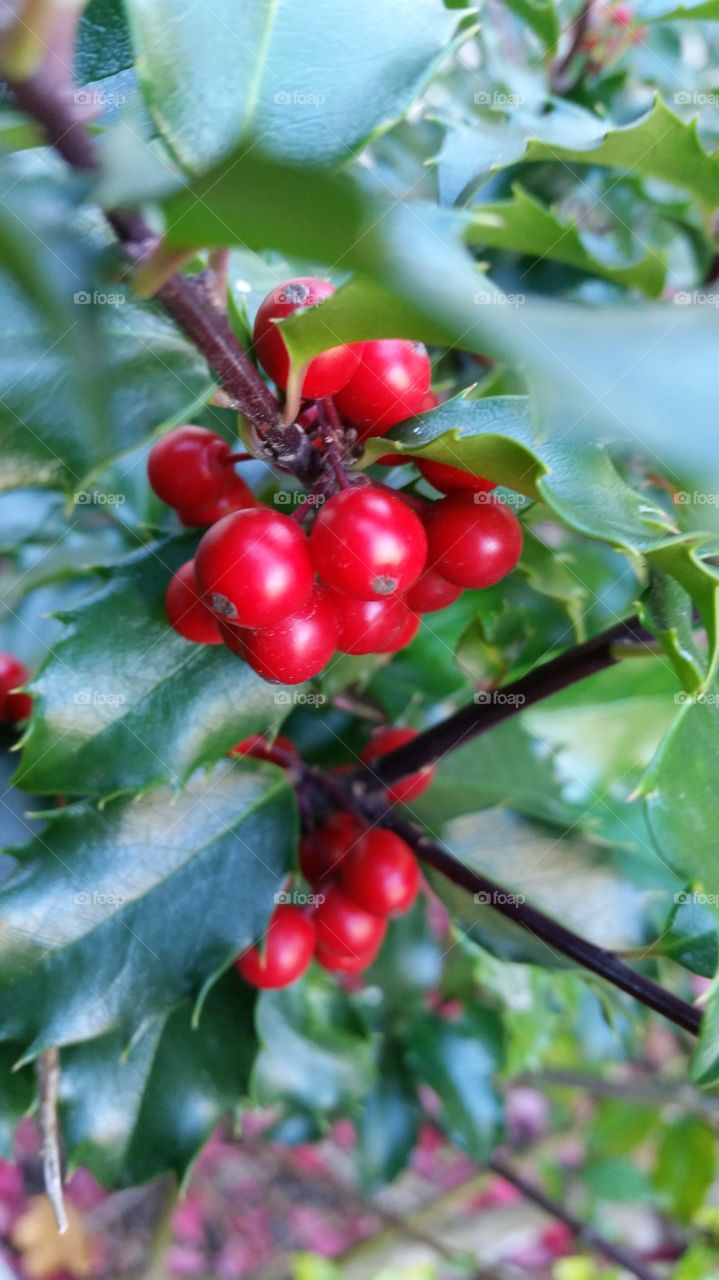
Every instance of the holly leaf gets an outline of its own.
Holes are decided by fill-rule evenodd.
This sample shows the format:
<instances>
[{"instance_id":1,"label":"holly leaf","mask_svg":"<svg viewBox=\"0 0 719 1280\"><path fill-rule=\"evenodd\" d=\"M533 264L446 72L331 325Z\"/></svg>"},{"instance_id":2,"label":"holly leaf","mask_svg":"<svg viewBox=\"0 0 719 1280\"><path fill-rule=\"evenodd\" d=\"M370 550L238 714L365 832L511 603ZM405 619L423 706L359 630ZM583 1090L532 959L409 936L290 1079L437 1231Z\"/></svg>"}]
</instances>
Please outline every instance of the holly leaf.
<instances>
[{"instance_id":1,"label":"holly leaf","mask_svg":"<svg viewBox=\"0 0 719 1280\"><path fill-rule=\"evenodd\" d=\"M418 1084L429 1085L439 1097L441 1108L441 1124L451 1141L477 1159L484 1161L498 1143L502 1122L502 1106L494 1085L494 1079L503 1062L504 1048L502 1023L496 1013L486 1008L464 1009L458 1020L447 1020L428 1012L409 1027L408 1061Z\"/></svg>"},{"instance_id":2,"label":"holly leaf","mask_svg":"<svg viewBox=\"0 0 719 1280\"><path fill-rule=\"evenodd\" d=\"M661 1194L669 1213L685 1222L690 1223L701 1206L714 1180L716 1165L715 1137L711 1127L696 1117L685 1116L662 1130L652 1181Z\"/></svg>"},{"instance_id":3,"label":"holly leaf","mask_svg":"<svg viewBox=\"0 0 719 1280\"><path fill-rule=\"evenodd\" d=\"M22 1050L22 1046L15 1044L0 1045L0 1160L13 1160L13 1136L18 1122L31 1108L35 1094L35 1085L33 1074L29 1069L15 1070L15 1065Z\"/></svg>"},{"instance_id":4,"label":"holly leaf","mask_svg":"<svg viewBox=\"0 0 719 1280\"><path fill-rule=\"evenodd\" d=\"M369 135L389 127L411 104L450 45L458 19L437 0L364 0L363 5L317 0L310 12L301 0L269 5L262 0L249 0L239 8L233 0L190 0L179 14L172 0L129 0L127 5L145 101L165 140L186 169L195 172L239 143L245 148L251 137L284 158L321 164L348 159Z\"/></svg>"},{"instance_id":5,"label":"holly leaf","mask_svg":"<svg viewBox=\"0 0 719 1280\"><path fill-rule=\"evenodd\" d=\"M535 34L542 41L548 52L552 52L556 46L560 32L559 16L553 0L505 0L506 7L516 14Z\"/></svg>"},{"instance_id":6,"label":"holly leaf","mask_svg":"<svg viewBox=\"0 0 719 1280\"><path fill-rule=\"evenodd\" d=\"M293 854L297 825L294 795L279 769L244 760L239 764L223 763L209 774L195 774L177 797L163 787L140 797L113 800L100 809L86 802L62 810L18 853L19 865L1 890L0 988L3 1008L2 1039L23 1041L28 1060L50 1045L68 1045L116 1031L126 1043L162 1012L199 991L266 927L272 904Z\"/></svg>"},{"instance_id":7,"label":"holly leaf","mask_svg":"<svg viewBox=\"0 0 719 1280\"><path fill-rule=\"evenodd\" d=\"M121 1035L114 1033L62 1051L61 1100L63 1134L73 1164L88 1167L105 1186L135 1185L172 1169L181 1185L188 1177L193 1161L218 1122L246 1096L257 1044L253 1024L254 996L232 971L215 984L203 1004L201 1018L195 1024L190 1000L160 1015L128 1051Z\"/></svg>"},{"instance_id":8,"label":"holly leaf","mask_svg":"<svg viewBox=\"0 0 719 1280\"><path fill-rule=\"evenodd\" d=\"M675 895L675 902L666 926L654 946L657 951L693 972L705 977L713 977L719 966L719 943L716 918L691 892L680 892Z\"/></svg>"},{"instance_id":9,"label":"holly leaf","mask_svg":"<svg viewBox=\"0 0 719 1280\"><path fill-rule=\"evenodd\" d=\"M356 1123L357 1141L357 1162L361 1184L368 1190L374 1190L393 1181L406 1166L416 1143L421 1117L421 1110L415 1093L414 1084L396 1044L389 1044L380 1059L377 1080L365 1098Z\"/></svg>"}]
</instances>

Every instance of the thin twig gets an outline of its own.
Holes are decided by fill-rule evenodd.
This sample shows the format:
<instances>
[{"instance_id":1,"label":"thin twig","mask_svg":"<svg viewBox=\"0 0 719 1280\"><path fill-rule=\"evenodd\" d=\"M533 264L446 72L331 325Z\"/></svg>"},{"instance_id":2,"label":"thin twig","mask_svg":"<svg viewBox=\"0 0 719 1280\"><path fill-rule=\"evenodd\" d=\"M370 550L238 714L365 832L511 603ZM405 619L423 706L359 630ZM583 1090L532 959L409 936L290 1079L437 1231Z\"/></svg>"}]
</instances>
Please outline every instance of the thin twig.
<instances>
[{"instance_id":1,"label":"thin twig","mask_svg":"<svg viewBox=\"0 0 719 1280\"><path fill-rule=\"evenodd\" d=\"M59 1234L67 1232L68 1223L64 1200L62 1168L57 1108L60 1073L59 1056L56 1048L47 1049L40 1057L37 1068L39 1087L39 1119L42 1138L42 1154L44 1183L47 1195L52 1207Z\"/></svg>"},{"instance_id":2,"label":"thin twig","mask_svg":"<svg viewBox=\"0 0 719 1280\"><path fill-rule=\"evenodd\" d=\"M571 78L569 74L576 59L580 54L583 42L588 29L591 16L592 0L583 0L582 6L578 15L571 27L572 35L570 43L564 55L555 62L551 69L550 80L552 91L557 94L566 94L576 87L577 80Z\"/></svg>"}]
</instances>

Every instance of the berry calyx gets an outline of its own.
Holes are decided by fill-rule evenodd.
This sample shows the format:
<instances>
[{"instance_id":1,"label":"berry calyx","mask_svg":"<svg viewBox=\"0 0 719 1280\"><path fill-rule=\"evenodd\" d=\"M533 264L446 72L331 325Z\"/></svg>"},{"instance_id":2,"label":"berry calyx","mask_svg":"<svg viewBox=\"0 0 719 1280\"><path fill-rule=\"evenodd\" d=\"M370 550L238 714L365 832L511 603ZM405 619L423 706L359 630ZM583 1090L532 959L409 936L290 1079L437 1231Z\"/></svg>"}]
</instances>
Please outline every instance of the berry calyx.
<instances>
[{"instance_id":1,"label":"berry calyx","mask_svg":"<svg viewBox=\"0 0 719 1280\"><path fill-rule=\"evenodd\" d=\"M458 491L481 492L490 492L497 487L495 483L471 472L443 463L427 459L420 458L416 460L418 468L425 479L441 492L446 494Z\"/></svg>"},{"instance_id":2,"label":"berry calyx","mask_svg":"<svg viewBox=\"0 0 719 1280\"><path fill-rule=\"evenodd\" d=\"M376 730L360 755L361 760L369 764L379 757L401 747L417 737L417 731L410 728L396 727ZM429 786L434 776L435 770L433 766L429 765L393 783L387 790L387 800L393 804L406 804L418 798Z\"/></svg>"},{"instance_id":3,"label":"berry calyx","mask_svg":"<svg viewBox=\"0 0 719 1280\"><path fill-rule=\"evenodd\" d=\"M214 502L229 488L233 473L226 463L231 453L230 445L218 435L202 427L188 424L175 429L154 443L148 458L148 475L153 491L169 506L180 509L200 508Z\"/></svg>"},{"instance_id":4,"label":"berry calyx","mask_svg":"<svg viewBox=\"0 0 719 1280\"><path fill-rule=\"evenodd\" d=\"M229 756L248 757L273 763L283 767L289 767L290 763L300 758L293 742L284 735L278 734L271 742L266 735L256 734L243 739L228 752Z\"/></svg>"},{"instance_id":5,"label":"berry calyx","mask_svg":"<svg viewBox=\"0 0 719 1280\"><path fill-rule=\"evenodd\" d=\"M376 653L393 652L404 646L408 623L408 616L411 622L412 616L405 602L396 596L375 600L363 600L331 591L330 597L339 627L337 647L340 652L357 655Z\"/></svg>"},{"instance_id":6,"label":"berry calyx","mask_svg":"<svg viewBox=\"0 0 719 1280\"><path fill-rule=\"evenodd\" d=\"M342 887L354 901L367 910L384 916L405 912L410 908L418 893L420 878L417 860L410 846L391 831L381 828L373 828L365 833L348 854L342 865L341 873Z\"/></svg>"},{"instance_id":7,"label":"berry calyx","mask_svg":"<svg viewBox=\"0 0 719 1280\"><path fill-rule=\"evenodd\" d=\"M243 978L254 987L265 989L282 988L297 980L307 969L313 957L315 945L315 930L312 920L296 907L284 904L277 907L272 916L265 936L261 943L251 946L236 960L236 968Z\"/></svg>"},{"instance_id":8,"label":"berry calyx","mask_svg":"<svg viewBox=\"0 0 719 1280\"><path fill-rule=\"evenodd\" d=\"M358 367L336 397L336 407L358 429L360 438L383 435L393 425L420 412L430 385L431 367L427 351L423 344L400 339L385 339L362 343Z\"/></svg>"},{"instance_id":9,"label":"berry calyx","mask_svg":"<svg viewBox=\"0 0 719 1280\"><path fill-rule=\"evenodd\" d=\"M381 943L365 952L357 954L342 954L318 943L315 952L315 959L327 972L353 974L362 972L372 965L379 952Z\"/></svg>"},{"instance_id":10,"label":"berry calyx","mask_svg":"<svg viewBox=\"0 0 719 1280\"><path fill-rule=\"evenodd\" d=\"M244 659L254 671L268 681L287 684L297 684L318 674L332 657L337 646L338 628L335 614L327 595L320 587L314 587L309 598L301 608L272 627L246 632L240 642Z\"/></svg>"},{"instance_id":11,"label":"berry calyx","mask_svg":"<svg viewBox=\"0 0 719 1280\"><path fill-rule=\"evenodd\" d=\"M30 679L30 672L27 666L12 654L3 652L0 656L0 721L14 724L26 719L31 715L33 702L31 695L15 691Z\"/></svg>"},{"instance_id":12,"label":"berry calyx","mask_svg":"<svg viewBox=\"0 0 719 1280\"><path fill-rule=\"evenodd\" d=\"M314 919L318 944L327 950L343 955L358 956L380 946L386 931L386 919L361 907L339 886L331 885L326 892L324 902L318 907Z\"/></svg>"},{"instance_id":13,"label":"berry calyx","mask_svg":"<svg viewBox=\"0 0 719 1280\"><path fill-rule=\"evenodd\" d=\"M202 600L198 592L194 570L194 561L190 560L183 564L173 576L167 588L165 599L165 611L170 626L184 638L195 643L215 645L223 642L215 617Z\"/></svg>"},{"instance_id":14,"label":"berry calyx","mask_svg":"<svg viewBox=\"0 0 719 1280\"><path fill-rule=\"evenodd\" d=\"M351 848L359 839L362 833L360 826L350 814L340 812L333 815L313 832L303 836L300 842L299 858L300 870L307 881L314 887L320 887L338 873L342 862Z\"/></svg>"},{"instance_id":15,"label":"berry calyx","mask_svg":"<svg viewBox=\"0 0 719 1280\"><path fill-rule=\"evenodd\" d=\"M237 627L257 628L273 626L301 608L308 599L314 581L306 537L297 524L284 515L262 507L253 507L226 516L211 527L201 539L195 557L195 571L199 590L210 609Z\"/></svg>"},{"instance_id":16,"label":"berry calyx","mask_svg":"<svg viewBox=\"0 0 719 1280\"><path fill-rule=\"evenodd\" d=\"M434 569L427 569L404 596L405 602L410 609L419 614L438 611L453 603L462 594L462 588L450 582L444 578Z\"/></svg>"},{"instance_id":17,"label":"berry calyx","mask_svg":"<svg viewBox=\"0 0 719 1280\"><path fill-rule=\"evenodd\" d=\"M336 591L366 600L377 599L405 592L420 575L427 555L427 539L422 523L414 512L390 491L373 486L345 488L333 496L320 510L311 533L310 546L313 565L325 584Z\"/></svg>"},{"instance_id":18,"label":"berry calyx","mask_svg":"<svg viewBox=\"0 0 719 1280\"><path fill-rule=\"evenodd\" d=\"M335 286L326 280L313 277L297 277L283 283L269 293L258 308L253 331L253 346L258 359L269 376L282 389L286 388L290 372L290 357L284 339L276 321L290 315L297 309L317 306L335 292ZM301 395L309 400L332 396L345 385L359 364L359 352L354 345L342 345L323 352L309 363L302 382Z\"/></svg>"},{"instance_id":19,"label":"berry calyx","mask_svg":"<svg viewBox=\"0 0 719 1280\"><path fill-rule=\"evenodd\" d=\"M462 587L481 588L491 586L505 577L515 568L522 550L521 524L507 506L491 500L481 503L475 502L475 495L459 493L447 497L435 503L427 525L429 547L428 564L451 582Z\"/></svg>"},{"instance_id":20,"label":"berry calyx","mask_svg":"<svg viewBox=\"0 0 719 1280\"><path fill-rule=\"evenodd\" d=\"M257 506L254 494L247 484L235 473L231 471L229 487L219 498L204 507L183 509L178 510L179 520L187 527L207 526L238 510Z\"/></svg>"}]
</instances>

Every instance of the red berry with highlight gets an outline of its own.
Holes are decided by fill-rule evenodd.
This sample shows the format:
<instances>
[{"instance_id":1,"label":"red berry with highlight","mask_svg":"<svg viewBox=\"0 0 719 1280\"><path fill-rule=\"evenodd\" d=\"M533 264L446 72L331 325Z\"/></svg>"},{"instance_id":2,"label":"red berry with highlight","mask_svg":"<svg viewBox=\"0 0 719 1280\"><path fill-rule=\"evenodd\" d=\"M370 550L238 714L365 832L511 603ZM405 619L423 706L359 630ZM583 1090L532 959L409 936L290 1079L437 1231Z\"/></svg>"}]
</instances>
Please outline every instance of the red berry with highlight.
<instances>
[{"instance_id":1,"label":"red berry with highlight","mask_svg":"<svg viewBox=\"0 0 719 1280\"><path fill-rule=\"evenodd\" d=\"M386 919L361 907L339 886L331 885L326 892L324 901L318 908L314 917L318 944L330 951L345 955L358 956L380 946L386 931Z\"/></svg>"},{"instance_id":2,"label":"red berry with highlight","mask_svg":"<svg viewBox=\"0 0 719 1280\"><path fill-rule=\"evenodd\" d=\"M307 969L313 957L315 946L315 930L312 920L297 908L291 905L279 905L274 912L263 940L247 949L236 961L236 968L244 979L253 986L265 989L282 988L297 980Z\"/></svg>"},{"instance_id":3,"label":"red berry with highlight","mask_svg":"<svg viewBox=\"0 0 719 1280\"><path fill-rule=\"evenodd\" d=\"M416 729L397 727L376 730L361 754L362 761L370 764L374 760L414 740L418 735ZM422 795L432 781L435 771L434 767L430 765L399 780L387 789L387 797L391 804L408 803Z\"/></svg>"},{"instance_id":4,"label":"red berry with highlight","mask_svg":"<svg viewBox=\"0 0 719 1280\"><path fill-rule=\"evenodd\" d=\"M425 479L441 492L448 494L458 491L479 492L490 492L497 487L495 483L471 472L433 460L419 458L416 464Z\"/></svg>"},{"instance_id":5,"label":"red berry with highlight","mask_svg":"<svg viewBox=\"0 0 719 1280\"><path fill-rule=\"evenodd\" d=\"M322 967L329 972L336 973L357 974L369 968L377 957L380 949L381 943L367 951L357 954L342 954L318 943L315 953L315 958Z\"/></svg>"},{"instance_id":6,"label":"red berry with highlight","mask_svg":"<svg viewBox=\"0 0 719 1280\"><path fill-rule=\"evenodd\" d=\"M31 695L21 692L12 692L30 679L30 671L22 661L10 653L0 653L0 720L14 724L26 719L31 715L33 702Z\"/></svg>"},{"instance_id":7,"label":"red berry with highlight","mask_svg":"<svg viewBox=\"0 0 719 1280\"><path fill-rule=\"evenodd\" d=\"M342 886L354 901L367 910L382 915L402 913L409 909L417 896L420 880L419 868L415 855L407 843L391 831L380 828L373 828L365 833L346 858L341 869Z\"/></svg>"},{"instance_id":8,"label":"red berry with highlight","mask_svg":"<svg viewBox=\"0 0 719 1280\"><path fill-rule=\"evenodd\" d=\"M195 557L195 571L199 589L208 607L236 627L256 628L273 626L301 608L307 600L313 585L313 574L306 537L298 526L286 516L263 507L254 507L226 516L211 527L201 539Z\"/></svg>"},{"instance_id":9,"label":"red berry with highlight","mask_svg":"<svg viewBox=\"0 0 719 1280\"><path fill-rule=\"evenodd\" d=\"M253 334L254 350L265 371L280 388L286 388L290 371L290 359L284 339L276 321L290 315L299 308L315 307L335 292L335 287L329 281L313 277L299 277L285 282L270 292L263 301L256 315ZM311 361L304 375L301 392L306 399L316 399L333 395L345 385L359 364L359 352L354 345L342 345L323 352Z\"/></svg>"},{"instance_id":10,"label":"red berry with highlight","mask_svg":"<svg viewBox=\"0 0 719 1280\"><path fill-rule=\"evenodd\" d=\"M392 652L403 647L408 621L412 616L404 601L395 595L377 600L362 600L346 595L330 592L330 598L337 618L339 630L337 647L340 652L357 655L364 654Z\"/></svg>"},{"instance_id":11,"label":"red berry with highlight","mask_svg":"<svg viewBox=\"0 0 719 1280\"><path fill-rule=\"evenodd\" d=\"M421 412L430 386L431 366L424 344L398 339L386 339L362 343L358 367L336 398L337 409L358 429L360 438L384 435L391 426Z\"/></svg>"},{"instance_id":12,"label":"red berry with highlight","mask_svg":"<svg viewBox=\"0 0 719 1280\"><path fill-rule=\"evenodd\" d=\"M479 504L471 494L455 494L436 502L427 525L429 548L428 564L451 582L463 587L480 588L491 586L505 577L515 568L522 550L521 524L507 506L491 500Z\"/></svg>"},{"instance_id":13,"label":"red berry with highlight","mask_svg":"<svg viewBox=\"0 0 719 1280\"><path fill-rule=\"evenodd\" d=\"M194 572L194 561L189 560L173 575L167 589L165 599L165 611L171 627L183 637L195 643L213 645L222 643L222 638L215 617L203 602L198 592Z\"/></svg>"},{"instance_id":14,"label":"red berry with highlight","mask_svg":"<svg viewBox=\"0 0 719 1280\"><path fill-rule=\"evenodd\" d=\"M410 589L404 598L407 605L410 609L420 614L438 611L453 603L462 594L462 589L444 578L435 569L427 569Z\"/></svg>"},{"instance_id":15,"label":"red berry with highlight","mask_svg":"<svg viewBox=\"0 0 719 1280\"><path fill-rule=\"evenodd\" d=\"M337 620L327 595L320 587L315 587L306 603L300 609L272 627L247 632L242 639L243 656L254 671L268 681L289 684L296 684L315 676L324 668L335 652L338 636Z\"/></svg>"},{"instance_id":16,"label":"red berry with highlight","mask_svg":"<svg viewBox=\"0 0 719 1280\"><path fill-rule=\"evenodd\" d=\"M215 501L204 507L178 510L179 519L186 527L209 526L225 516L239 510L257 505L256 499L251 489L241 478L229 468L231 477L228 489Z\"/></svg>"},{"instance_id":17,"label":"red berry with highlight","mask_svg":"<svg viewBox=\"0 0 719 1280\"><path fill-rule=\"evenodd\" d=\"M229 488L233 473L227 461L231 454L231 448L219 435L197 425L185 425L175 429L157 441L151 449L148 459L148 476L153 490L166 504L179 509L191 509L205 506L215 501Z\"/></svg>"},{"instance_id":18,"label":"red berry with highlight","mask_svg":"<svg viewBox=\"0 0 719 1280\"><path fill-rule=\"evenodd\" d=\"M423 525L415 513L390 491L373 486L360 486L340 490L320 510L312 530L310 542L313 565L325 584L336 591L367 600L378 599L394 594L402 595L420 575L427 556L427 540Z\"/></svg>"}]
</instances>

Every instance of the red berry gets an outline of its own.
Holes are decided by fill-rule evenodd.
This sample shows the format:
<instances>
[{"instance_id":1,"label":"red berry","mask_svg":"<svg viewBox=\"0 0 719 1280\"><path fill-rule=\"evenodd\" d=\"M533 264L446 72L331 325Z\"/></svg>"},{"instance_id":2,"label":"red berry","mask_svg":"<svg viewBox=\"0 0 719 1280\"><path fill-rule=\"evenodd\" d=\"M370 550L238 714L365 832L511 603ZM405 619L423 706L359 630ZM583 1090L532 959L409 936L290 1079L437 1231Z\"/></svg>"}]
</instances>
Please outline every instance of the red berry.
<instances>
[{"instance_id":1,"label":"red berry","mask_svg":"<svg viewBox=\"0 0 719 1280\"><path fill-rule=\"evenodd\" d=\"M299 862L303 876L311 885L318 887L327 882L339 869L339 865L350 849L362 835L361 827L349 813L336 813L313 832L304 836L300 842Z\"/></svg>"},{"instance_id":2,"label":"red berry","mask_svg":"<svg viewBox=\"0 0 719 1280\"><path fill-rule=\"evenodd\" d=\"M377 758L402 746L417 737L417 730L397 727L377 730L363 750L360 757L363 762L370 763ZM391 804L408 803L418 798L426 789L434 777L435 769L430 765L395 782L387 791L387 798Z\"/></svg>"},{"instance_id":3,"label":"red berry","mask_svg":"<svg viewBox=\"0 0 719 1280\"><path fill-rule=\"evenodd\" d=\"M402 646L408 619L409 611L404 601L395 596L374 600L362 600L346 595L330 592L330 598L338 622L339 632L337 647L340 652L357 655L374 653L393 652Z\"/></svg>"},{"instance_id":4,"label":"red berry","mask_svg":"<svg viewBox=\"0 0 719 1280\"><path fill-rule=\"evenodd\" d=\"M392 651L396 652L408 646L414 638L420 626L420 616L408 608L403 628L398 638Z\"/></svg>"},{"instance_id":5,"label":"red berry","mask_svg":"<svg viewBox=\"0 0 719 1280\"><path fill-rule=\"evenodd\" d=\"M384 435L391 426L420 412L429 388L432 367L424 344L404 340L386 339L362 343L359 366L336 397L337 408L359 431L360 438Z\"/></svg>"},{"instance_id":6,"label":"red berry","mask_svg":"<svg viewBox=\"0 0 719 1280\"><path fill-rule=\"evenodd\" d=\"M194 561L189 560L174 574L168 586L165 597L165 607L167 618L172 628L185 638L195 643L215 645L223 642L215 617L206 606L198 593L194 571Z\"/></svg>"},{"instance_id":7,"label":"red berry","mask_svg":"<svg viewBox=\"0 0 719 1280\"><path fill-rule=\"evenodd\" d=\"M247 632L241 641L244 659L254 671L268 681L290 684L300 683L318 674L334 654L338 637L337 621L326 592L319 587L315 587L306 603L296 612L269 628Z\"/></svg>"},{"instance_id":8,"label":"red berry","mask_svg":"<svg viewBox=\"0 0 719 1280\"><path fill-rule=\"evenodd\" d=\"M0 653L0 722L17 723L28 718L32 711L33 700L29 694L14 691L30 679L30 671L22 661L8 653Z\"/></svg>"},{"instance_id":9,"label":"red berry","mask_svg":"<svg viewBox=\"0 0 719 1280\"><path fill-rule=\"evenodd\" d=\"M213 502L228 489L233 473L227 462L232 448L218 435L197 425L184 425L170 432L155 443L148 456L148 473L151 486L162 501L175 508L188 509L202 507Z\"/></svg>"},{"instance_id":10,"label":"red berry","mask_svg":"<svg viewBox=\"0 0 719 1280\"><path fill-rule=\"evenodd\" d=\"M256 734L243 739L227 753L231 756L245 756L277 764L283 767L288 767L290 761L288 757L299 759L299 755L293 743L286 736L279 734L270 742L266 735Z\"/></svg>"},{"instance_id":11,"label":"red berry","mask_svg":"<svg viewBox=\"0 0 719 1280\"><path fill-rule=\"evenodd\" d=\"M290 371L290 359L284 339L276 321L290 315L297 309L316 306L335 292L335 286L328 281L313 277L300 277L287 281L270 292L259 307L254 325L253 342L255 351L266 372L281 389L286 388ZM344 345L331 348L313 359L305 372L301 393L305 398L314 399L333 395L348 381L359 363L359 352L355 346Z\"/></svg>"},{"instance_id":12,"label":"red berry","mask_svg":"<svg viewBox=\"0 0 719 1280\"><path fill-rule=\"evenodd\" d=\"M417 466L425 479L441 492L450 493L457 491L484 492L489 492L496 488L495 483L471 472L439 462L419 458L417 462Z\"/></svg>"},{"instance_id":13,"label":"red berry","mask_svg":"<svg viewBox=\"0 0 719 1280\"><path fill-rule=\"evenodd\" d=\"M376 460L376 464L387 467L419 460L407 455L396 454L394 455L384 455ZM440 398L430 389L426 394L416 412L422 414L430 411L439 406L441 402Z\"/></svg>"},{"instance_id":14,"label":"red berry","mask_svg":"<svg viewBox=\"0 0 719 1280\"><path fill-rule=\"evenodd\" d=\"M226 516L211 527L201 539L195 556L195 569L199 589L209 607L236 627L271 627L304 606L312 588L313 576L306 537L298 526L286 516L263 507L254 507Z\"/></svg>"},{"instance_id":15,"label":"red berry","mask_svg":"<svg viewBox=\"0 0 719 1280\"><path fill-rule=\"evenodd\" d=\"M324 901L318 908L314 917L318 944L328 950L344 955L358 956L381 944L386 931L386 919L361 907L337 885L331 885L326 892Z\"/></svg>"},{"instance_id":16,"label":"red berry","mask_svg":"<svg viewBox=\"0 0 719 1280\"><path fill-rule=\"evenodd\" d=\"M521 524L507 506L493 501L477 503L473 494L456 493L435 503L427 527L429 546L428 564L451 582L463 587L482 588L490 586L507 576L516 566L522 550Z\"/></svg>"},{"instance_id":17,"label":"red berry","mask_svg":"<svg viewBox=\"0 0 719 1280\"><path fill-rule=\"evenodd\" d=\"M336 591L367 600L404 593L419 576L424 566L427 552L427 540L422 523L411 509L390 491L372 485L342 489L321 508L312 529L310 545L314 567L325 583Z\"/></svg>"},{"instance_id":18,"label":"red berry","mask_svg":"<svg viewBox=\"0 0 719 1280\"><path fill-rule=\"evenodd\" d=\"M444 578L435 569L427 569L409 590L404 598L407 605L410 609L420 614L440 610L451 604L461 595L462 589Z\"/></svg>"},{"instance_id":19,"label":"red berry","mask_svg":"<svg viewBox=\"0 0 719 1280\"><path fill-rule=\"evenodd\" d=\"M336 972L354 974L364 971L373 963L377 956L382 942L365 952L350 955L342 954L320 944L316 946L315 958L320 965L329 972Z\"/></svg>"},{"instance_id":20,"label":"red berry","mask_svg":"<svg viewBox=\"0 0 719 1280\"><path fill-rule=\"evenodd\" d=\"M312 920L295 907L288 905L279 905L274 912L262 943L251 946L236 960L236 968L244 979L253 986L266 989L285 987L301 977L308 967L313 957L315 944L315 930Z\"/></svg>"},{"instance_id":21,"label":"red berry","mask_svg":"<svg viewBox=\"0 0 719 1280\"><path fill-rule=\"evenodd\" d=\"M215 501L204 507L178 510L178 515L183 525L190 527L210 525L225 516L238 510L255 506L257 502L252 491L246 483L229 468L231 477L229 488Z\"/></svg>"},{"instance_id":22,"label":"red berry","mask_svg":"<svg viewBox=\"0 0 719 1280\"><path fill-rule=\"evenodd\" d=\"M365 833L344 860L341 871L342 886L354 901L367 910L383 916L407 911L416 898L420 880L418 863L412 850L406 842L392 832L382 828L373 828Z\"/></svg>"}]
</instances>

